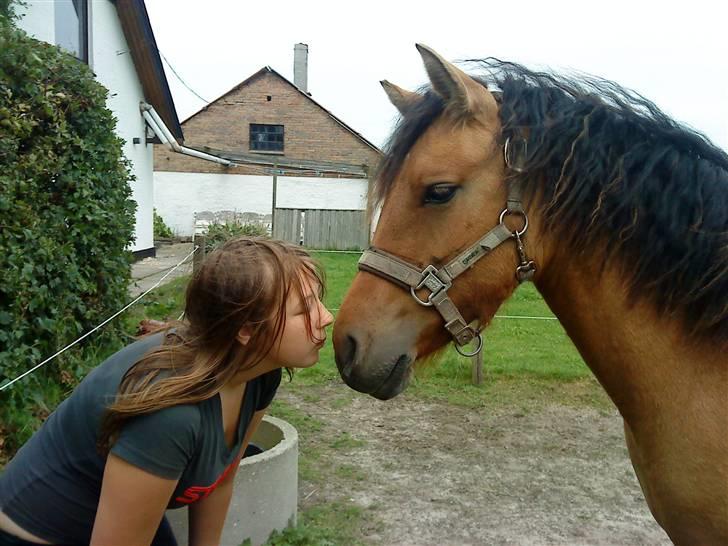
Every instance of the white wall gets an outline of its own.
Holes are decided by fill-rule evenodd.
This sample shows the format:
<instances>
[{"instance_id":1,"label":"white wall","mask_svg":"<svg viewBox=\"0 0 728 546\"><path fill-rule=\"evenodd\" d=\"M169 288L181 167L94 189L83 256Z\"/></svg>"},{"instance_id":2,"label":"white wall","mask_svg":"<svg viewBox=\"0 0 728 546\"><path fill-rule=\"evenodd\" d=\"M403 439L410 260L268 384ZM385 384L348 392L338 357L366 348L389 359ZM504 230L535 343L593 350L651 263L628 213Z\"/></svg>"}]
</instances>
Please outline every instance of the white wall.
<instances>
[{"instance_id":1,"label":"white wall","mask_svg":"<svg viewBox=\"0 0 728 546\"><path fill-rule=\"evenodd\" d=\"M193 235L195 214L207 211L213 212L228 211L272 214L272 176L234 175L206 173L189 173L156 171L154 175L154 205L165 222L177 235L188 236ZM366 210L367 181L362 179L350 179L278 177L277 182L276 200L278 208L301 208L359 210Z\"/></svg>"},{"instance_id":2,"label":"white wall","mask_svg":"<svg viewBox=\"0 0 728 546\"><path fill-rule=\"evenodd\" d=\"M144 96L114 4L108 0L89 1L89 55L91 66L99 82L109 90L107 106L118 120L116 132L124 141L123 153L132 163L132 171L137 179L131 183L132 197L137 203L135 234L136 239L132 246L133 251L153 248L153 164L152 145L146 145L144 123L139 110L139 104ZM54 43L54 2L47 0L27 0L27 6L18 12L25 15L19 22L19 27L38 39ZM133 144L133 137L140 138L140 144Z\"/></svg>"},{"instance_id":3,"label":"white wall","mask_svg":"<svg viewBox=\"0 0 728 546\"><path fill-rule=\"evenodd\" d=\"M362 179L309 178L303 177L278 177L276 207L281 208L298 208L340 210L366 210L367 181Z\"/></svg>"},{"instance_id":4,"label":"white wall","mask_svg":"<svg viewBox=\"0 0 728 546\"><path fill-rule=\"evenodd\" d=\"M131 250L137 251L153 247L153 146L145 144L145 124L139 109L139 104L144 98L143 90L132 59L114 4L107 0L91 2L92 53L93 69L99 82L110 90L107 105L118 120L116 132L125 142L123 149L125 157L131 161L136 180L131 182L132 198L137 202L135 233L136 239ZM134 137L140 138L140 144L133 144Z\"/></svg>"}]
</instances>

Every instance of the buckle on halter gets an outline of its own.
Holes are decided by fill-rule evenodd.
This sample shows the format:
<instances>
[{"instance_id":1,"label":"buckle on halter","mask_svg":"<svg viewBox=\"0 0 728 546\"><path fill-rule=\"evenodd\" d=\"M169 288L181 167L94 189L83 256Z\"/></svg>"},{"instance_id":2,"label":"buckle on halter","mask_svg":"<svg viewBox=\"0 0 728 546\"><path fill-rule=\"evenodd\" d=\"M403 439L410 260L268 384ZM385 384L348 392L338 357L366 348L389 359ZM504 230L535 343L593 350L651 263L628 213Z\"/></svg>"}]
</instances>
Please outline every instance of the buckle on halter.
<instances>
[{"instance_id":1,"label":"buckle on halter","mask_svg":"<svg viewBox=\"0 0 728 546\"><path fill-rule=\"evenodd\" d=\"M478 335L478 332L468 325L464 323L462 319L459 317L445 324L445 328L449 331L455 340L457 345L462 346L466 345L474 338Z\"/></svg>"},{"instance_id":2,"label":"buckle on halter","mask_svg":"<svg viewBox=\"0 0 728 546\"><path fill-rule=\"evenodd\" d=\"M461 316L449 322L445 325L446 329L450 332L455 341L455 348L457 352L463 356L469 357L477 355L481 350L483 346L483 342L482 335L479 329L475 329L462 321ZM477 347L472 351L468 352L465 348L473 339L477 339Z\"/></svg>"},{"instance_id":3,"label":"buckle on halter","mask_svg":"<svg viewBox=\"0 0 728 546\"><path fill-rule=\"evenodd\" d=\"M427 307L434 305L432 301L433 297L437 295L440 291L445 290L450 287L450 283L444 283L437 275L437 270L433 265L428 265L422 272L422 278L416 286L410 288L411 294L416 301L420 304ZM421 289L426 288L430 290L430 293L426 300L422 300L416 295L416 291Z\"/></svg>"},{"instance_id":4,"label":"buckle on halter","mask_svg":"<svg viewBox=\"0 0 728 546\"><path fill-rule=\"evenodd\" d=\"M521 283L532 280L535 274L536 270L536 266L534 260L529 260L529 261L520 265L516 268L516 277L519 283Z\"/></svg>"},{"instance_id":5,"label":"buckle on halter","mask_svg":"<svg viewBox=\"0 0 728 546\"><path fill-rule=\"evenodd\" d=\"M517 246L517 251L519 255L520 264L516 269L516 277L519 283L532 280L536 271L536 266L534 261L529 259L526 254L521 235L517 230L514 234Z\"/></svg>"}]
</instances>

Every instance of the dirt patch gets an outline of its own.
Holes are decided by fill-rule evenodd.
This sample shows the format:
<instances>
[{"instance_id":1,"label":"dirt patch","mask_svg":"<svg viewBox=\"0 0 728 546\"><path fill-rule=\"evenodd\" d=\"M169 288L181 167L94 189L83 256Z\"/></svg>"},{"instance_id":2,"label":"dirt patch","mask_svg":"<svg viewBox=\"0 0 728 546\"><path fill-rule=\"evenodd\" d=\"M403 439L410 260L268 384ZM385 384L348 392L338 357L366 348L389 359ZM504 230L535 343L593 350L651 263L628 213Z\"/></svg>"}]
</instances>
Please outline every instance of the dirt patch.
<instances>
[{"instance_id":1,"label":"dirt patch","mask_svg":"<svg viewBox=\"0 0 728 546\"><path fill-rule=\"evenodd\" d=\"M575 544L671 544L665 534L652 519L633 472L624 443L621 418L615 412L545 403L525 409L462 408L439 402L424 402L406 394L384 403L352 392L340 384L279 390L280 400L320 423L315 434L301 431L301 458L316 457L320 476L301 480L299 508L344 500L362 508L366 516L361 535L366 543L390 545Z\"/></svg>"}]
</instances>

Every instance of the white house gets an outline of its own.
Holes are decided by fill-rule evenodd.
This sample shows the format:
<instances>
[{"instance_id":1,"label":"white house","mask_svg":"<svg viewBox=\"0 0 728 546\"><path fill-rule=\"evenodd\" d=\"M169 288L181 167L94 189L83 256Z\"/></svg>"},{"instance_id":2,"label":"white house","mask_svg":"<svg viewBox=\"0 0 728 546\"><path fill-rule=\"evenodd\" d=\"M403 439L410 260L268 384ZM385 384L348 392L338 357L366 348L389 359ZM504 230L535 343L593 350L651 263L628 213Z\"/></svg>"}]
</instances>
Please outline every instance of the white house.
<instances>
[{"instance_id":1,"label":"white house","mask_svg":"<svg viewBox=\"0 0 728 546\"><path fill-rule=\"evenodd\" d=\"M27 0L17 10L21 17L18 26L39 40L58 45L89 65L99 82L109 90L107 105L118 120L117 133L125 142L123 152L131 162L136 180L130 182L137 206L134 243L132 249L137 258L154 255L153 222L153 142L159 142L149 138L145 121L140 110L140 103L144 102L152 106L176 140L183 141L183 135L143 0Z\"/></svg>"}]
</instances>

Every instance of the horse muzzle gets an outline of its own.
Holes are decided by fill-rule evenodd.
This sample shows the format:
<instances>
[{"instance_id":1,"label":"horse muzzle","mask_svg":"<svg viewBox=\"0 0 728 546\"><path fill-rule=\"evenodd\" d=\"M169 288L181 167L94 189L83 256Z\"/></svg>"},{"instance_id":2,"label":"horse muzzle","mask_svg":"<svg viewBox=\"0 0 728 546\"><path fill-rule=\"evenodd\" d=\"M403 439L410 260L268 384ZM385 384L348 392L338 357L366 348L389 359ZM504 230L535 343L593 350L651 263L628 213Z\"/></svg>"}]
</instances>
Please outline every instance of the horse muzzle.
<instances>
[{"instance_id":1,"label":"horse muzzle","mask_svg":"<svg viewBox=\"0 0 728 546\"><path fill-rule=\"evenodd\" d=\"M360 392L368 394L381 400L387 400L392 398L403 391L408 384L412 369L411 365L417 356L410 352L393 351L391 346L376 347L366 346L350 334L338 336L336 331L334 337L335 360L341 377L348 386Z\"/></svg>"}]
</instances>

